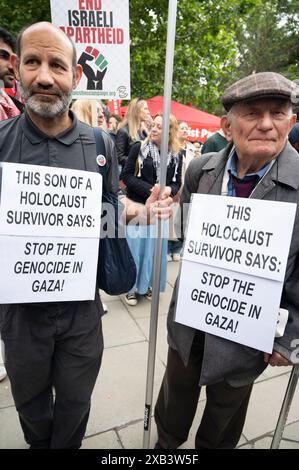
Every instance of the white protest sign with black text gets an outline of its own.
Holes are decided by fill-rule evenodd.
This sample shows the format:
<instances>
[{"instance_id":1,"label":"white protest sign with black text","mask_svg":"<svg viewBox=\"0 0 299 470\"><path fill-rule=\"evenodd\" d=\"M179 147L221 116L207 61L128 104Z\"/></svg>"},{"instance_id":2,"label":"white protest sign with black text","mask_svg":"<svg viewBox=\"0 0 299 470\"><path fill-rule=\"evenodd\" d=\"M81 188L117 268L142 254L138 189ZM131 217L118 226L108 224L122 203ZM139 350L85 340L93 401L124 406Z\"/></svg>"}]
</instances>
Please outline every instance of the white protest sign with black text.
<instances>
[{"instance_id":1,"label":"white protest sign with black text","mask_svg":"<svg viewBox=\"0 0 299 470\"><path fill-rule=\"evenodd\" d=\"M60 238L1 236L0 241L1 272L0 303L50 302L55 301L93 300L95 295L95 276L98 258L99 239Z\"/></svg>"},{"instance_id":2,"label":"white protest sign with black text","mask_svg":"<svg viewBox=\"0 0 299 470\"><path fill-rule=\"evenodd\" d=\"M77 59L83 70L83 76L77 88L73 93L73 98L93 99L97 98L108 99L130 99L130 70L129 29L129 5L128 0L51 0L51 10L52 22L63 30L74 42L77 52Z\"/></svg>"},{"instance_id":3,"label":"white protest sign with black text","mask_svg":"<svg viewBox=\"0 0 299 470\"><path fill-rule=\"evenodd\" d=\"M40 166L8 163L2 163L1 203L0 222L0 234L44 236L98 237L100 229L99 206L101 202L100 183L99 173Z\"/></svg>"},{"instance_id":4,"label":"white protest sign with black text","mask_svg":"<svg viewBox=\"0 0 299 470\"><path fill-rule=\"evenodd\" d=\"M279 281L283 281L296 209L296 204L281 202L207 195L194 194L192 199L184 253L184 259L262 277Z\"/></svg>"},{"instance_id":5,"label":"white protest sign with black text","mask_svg":"<svg viewBox=\"0 0 299 470\"><path fill-rule=\"evenodd\" d=\"M185 242L176 314L176 321L227 339L267 352L272 352L273 343L279 306L296 209L296 204L250 199L194 194L191 203Z\"/></svg>"},{"instance_id":6,"label":"white protest sign with black text","mask_svg":"<svg viewBox=\"0 0 299 470\"><path fill-rule=\"evenodd\" d=\"M0 248L1 266L0 303L18 303L87 300L94 300L101 219L101 205L102 179L100 174L84 171L10 163L1 163Z\"/></svg>"}]
</instances>

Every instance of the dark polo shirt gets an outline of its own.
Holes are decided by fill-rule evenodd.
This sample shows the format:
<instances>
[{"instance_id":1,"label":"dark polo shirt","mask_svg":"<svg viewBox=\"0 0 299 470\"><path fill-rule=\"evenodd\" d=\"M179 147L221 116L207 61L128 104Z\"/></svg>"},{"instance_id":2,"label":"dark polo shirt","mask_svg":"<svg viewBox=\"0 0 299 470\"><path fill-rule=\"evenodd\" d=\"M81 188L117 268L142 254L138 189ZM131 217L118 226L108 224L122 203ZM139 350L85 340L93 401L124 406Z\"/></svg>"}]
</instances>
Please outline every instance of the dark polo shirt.
<instances>
[{"instance_id":1,"label":"dark polo shirt","mask_svg":"<svg viewBox=\"0 0 299 470\"><path fill-rule=\"evenodd\" d=\"M26 112L20 116L0 122L0 161L57 167L98 172L99 170L96 161L96 149L93 129L85 123L78 121L74 113L70 109L69 113L72 120L72 126L55 137L49 137L37 128L31 120ZM118 172L117 159L113 142L107 133L103 132L104 143L106 148L107 170L107 180L108 187L112 192L117 193L118 189Z\"/></svg>"}]
</instances>

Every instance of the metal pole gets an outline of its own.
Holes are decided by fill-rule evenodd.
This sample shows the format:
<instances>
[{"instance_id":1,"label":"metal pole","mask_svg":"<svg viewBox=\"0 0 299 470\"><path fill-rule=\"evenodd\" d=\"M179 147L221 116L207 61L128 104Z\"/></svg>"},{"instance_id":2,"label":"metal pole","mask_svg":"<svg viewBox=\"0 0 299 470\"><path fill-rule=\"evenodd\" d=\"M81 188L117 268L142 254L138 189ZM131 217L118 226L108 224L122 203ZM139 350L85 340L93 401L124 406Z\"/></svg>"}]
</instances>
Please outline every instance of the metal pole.
<instances>
[{"instance_id":1,"label":"metal pole","mask_svg":"<svg viewBox=\"0 0 299 470\"><path fill-rule=\"evenodd\" d=\"M298 380L299 368L298 366L293 366L293 367L288 384L278 420L270 448L273 449L278 449L281 441L284 429L293 398L296 388Z\"/></svg>"},{"instance_id":2,"label":"metal pole","mask_svg":"<svg viewBox=\"0 0 299 470\"><path fill-rule=\"evenodd\" d=\"M150 320L149 341L146 390L144 422L143 448L148 449L150 444L151 416L152 411L153 389L154 378L157 326L159 305L162 243L163 228L164 224L161 220L157 220L157 236L155 246L152 299ZM164 189L166 182L167 162L169 133L169 121L171 98L175 36L176 24L177 0L169 0L166 58L164 86L163 115L163 126L162 131L160 177L160 197Z\"/></svg>"}]
</instances>

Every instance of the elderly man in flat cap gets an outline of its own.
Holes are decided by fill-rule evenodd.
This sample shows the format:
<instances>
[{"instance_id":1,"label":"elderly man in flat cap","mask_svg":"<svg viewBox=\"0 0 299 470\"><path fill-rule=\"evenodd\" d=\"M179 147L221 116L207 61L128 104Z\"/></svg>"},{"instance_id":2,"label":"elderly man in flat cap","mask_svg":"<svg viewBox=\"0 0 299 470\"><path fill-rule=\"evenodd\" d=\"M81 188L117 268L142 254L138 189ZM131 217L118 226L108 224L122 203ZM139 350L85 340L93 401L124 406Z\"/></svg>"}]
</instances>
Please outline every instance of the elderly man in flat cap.
<instances>
[{"instance_id":1,"label":"elderly man in flat cap","mask_svg":"<svg viewBox=\"0 0 299 470\"><path fill-rule=\"evenodd\" d=\"M202 419L195 436L195 449L234 448L238 443L244 425L248 404L254 381L268 366L285 366L290 364L293 339L299 338L299 211L297 211L280 306L289 311L288 321L283 336L275 339L274 348L271 355L175 322L174 318L177 295L177 286L174 290L168 317L168 340L169 346L167 366L155 409L155 416L158 432L157 448L177 448L186 440L195 414L202 384L206 386L207 400ZM296 119L292 109L292 101L298 94L298 87L295 83L276 73L267 72L251 75L238 81L227 89L221 99L227 114L222 119L222 127L230 144L223 150L217 153L210 153L192 161L186 174L181 203L188 203L192 193L199 193L292 202L299 203L299 159L295 150L288 142L288 135Z\"/></svg>"}]
</instances>

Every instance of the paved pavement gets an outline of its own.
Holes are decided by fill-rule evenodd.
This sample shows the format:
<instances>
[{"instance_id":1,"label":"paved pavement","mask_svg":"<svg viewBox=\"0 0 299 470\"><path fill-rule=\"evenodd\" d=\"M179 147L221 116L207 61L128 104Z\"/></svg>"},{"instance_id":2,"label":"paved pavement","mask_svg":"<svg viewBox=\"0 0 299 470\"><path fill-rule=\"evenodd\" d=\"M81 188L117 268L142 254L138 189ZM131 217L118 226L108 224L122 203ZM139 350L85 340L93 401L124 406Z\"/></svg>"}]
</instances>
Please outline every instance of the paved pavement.
<instances>
[{"instance_id":1,"label":"paved pavement","mask_svg":"<svg viewBox=\"0 0 299 470\"><path fill-rule=\"evenodd\" d=\"M93 394L91 412L86 435L82 448L87 449L135 449L142 448L145 393L150 305L148 299L141 299L137 306L131 308L125 304L123 296L114 298L103 294L103 299L109 307L109 313L103 317L105 348L102 367ZM269 448L290 374L290 368L268 368L260 377L255 384L242 437L239 443L241 449L255 448L253 449ZM6 377L0 384L0 449L23 449L28 447L24 441L11 395L9 381ZM164 371L167 352L166 331L166 317L170 298L179 263L171 262L168 266L168 278L167 289L160 299L154 396L155 403ZM299 385L292 403L280 448L299 449ZM204 392L199 401L197 413L188 440L181 448L194 449L194 437L205 403ZM156 440L156 431L154 421L152 419L151 448Z\"/></svg>"}]
</instances>

